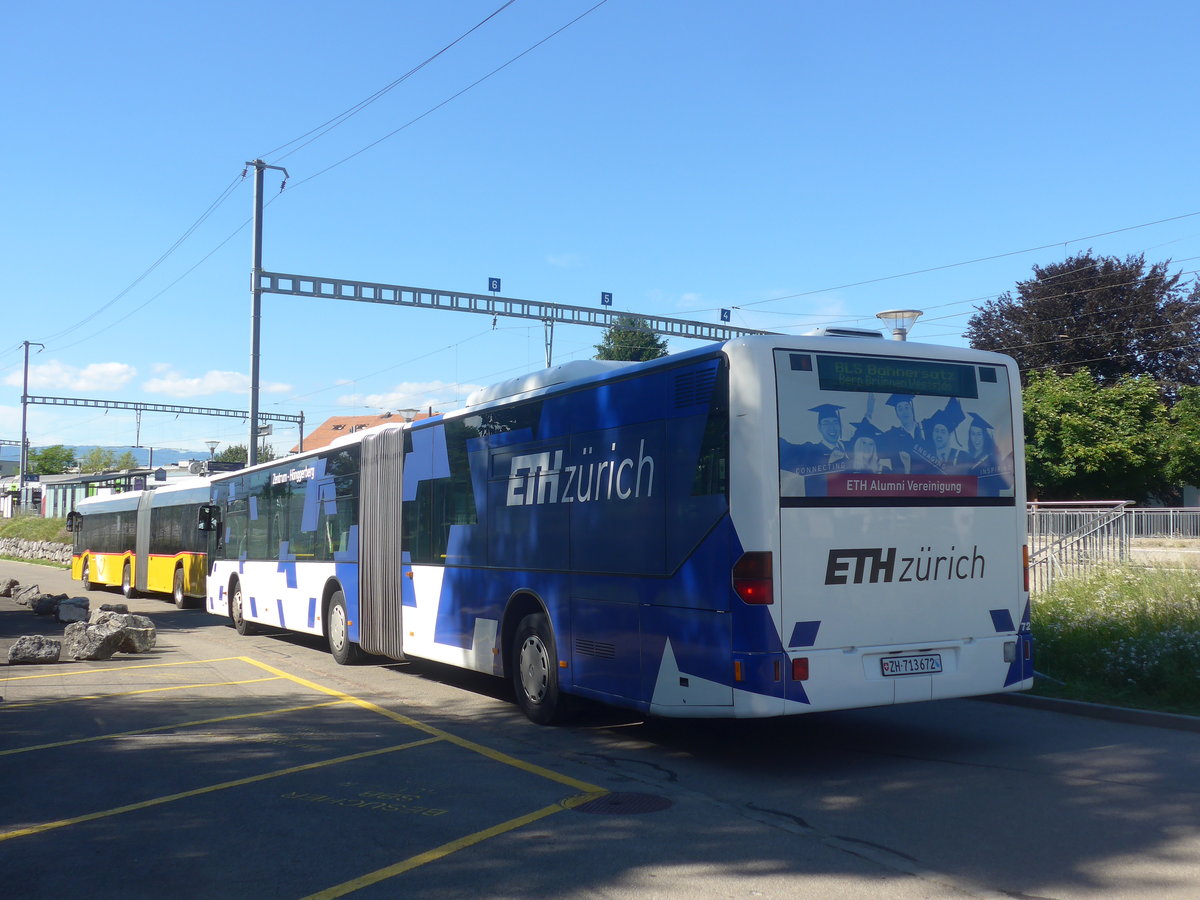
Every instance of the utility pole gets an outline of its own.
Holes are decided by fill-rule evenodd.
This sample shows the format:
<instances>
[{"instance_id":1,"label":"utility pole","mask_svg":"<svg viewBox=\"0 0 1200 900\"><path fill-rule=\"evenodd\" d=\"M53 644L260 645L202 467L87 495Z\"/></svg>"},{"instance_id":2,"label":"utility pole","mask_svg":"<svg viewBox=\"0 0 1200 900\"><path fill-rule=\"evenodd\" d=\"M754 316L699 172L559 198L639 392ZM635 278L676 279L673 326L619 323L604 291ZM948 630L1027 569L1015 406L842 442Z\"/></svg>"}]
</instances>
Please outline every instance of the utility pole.
<instances>
[{"instance_id":1,"label":"utility pole","mask_svg":"<svg viewBox=\"0 0 1200 900\"><path fill-rule=\"evenodd\" d=\"M23 344L24 348L24 373L23 377L21 442L18 481L18 500L23 502L23 493L28 465L27 408L28 404L29 356L30 346L37 346L40 353L46 345L26 340Z\"/></svg>"},{"instance_id":2,"label":"utility pole","mask_svg":"<svg viewBox=\"0 0 1200 900\"><path fill-rule=\"evenodd\" d=\"M255 167L252 264L252 303L250 373L249 432L247 464L251 466L257 464L260 369L260 347L261 295L260 278L262 271L263 193L263 173L267 168L284 172L284 185L289 177L286 168L268 165L260 158L245 164Z\"/></svg>"}]
</instances>

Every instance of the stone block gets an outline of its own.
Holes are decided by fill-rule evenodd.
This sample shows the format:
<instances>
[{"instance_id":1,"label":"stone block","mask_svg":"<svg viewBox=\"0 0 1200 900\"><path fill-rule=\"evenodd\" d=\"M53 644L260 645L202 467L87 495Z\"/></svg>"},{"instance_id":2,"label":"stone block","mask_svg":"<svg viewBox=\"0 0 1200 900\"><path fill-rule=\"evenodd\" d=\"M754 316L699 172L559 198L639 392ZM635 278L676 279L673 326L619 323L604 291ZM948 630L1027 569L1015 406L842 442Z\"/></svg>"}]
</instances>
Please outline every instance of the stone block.
<instances>
[{"instance_id":1,"label":"stone block","mask_svg":"<svg viewBox=\"0 0 1200 900\"><path fill-rule=\"evenodd\" d=\"M111 658L120 648L124 640L124 628L118 623L106 623L98 625L90 625L84 622L76 622L68 625L64 633L62 658L78 660L106 660Z\"/></svg>"},{"instance_id":2,"label":"stone block","mask_svg":"<svg viewBox=\"0 0 1200 900\"><path fill-rule=\"evenodd\" d=\"M30 606L35 615L56 615L60 599L58 596L50 595L42 595L31 599Z\"/></svg>"},{"instance_id":3,"label":"stone block","mask_svg":"<svg viewBox=\"0 0 1200 900\"><path fill-rule=\"evenodd\" d=\"M62 646L62 641L46 638L40 635L20 636L10 647L8 653L8 660L10 664L42 664L58 662Z\"/></svg>"},{"instance_id":4,"label":"stone block","mask_svg":"<svg viewBox=\"0 0 1200 900\"><path fill-rule=\"evenodd\" d=\"M156 631L155 627L144 628L124 626L122 630L124 637L118 651L124 653L143 653L153 649L156 643Z\"/></svg>"},{"instance_id":5,"label":"stone block","mask_svg":"<svg viewBox=\"0 0 1200 900\"><path fill-rule=\"evenodd\" d=\"M86 598L68 598L62 594L57 600L56 617L59 623L86 622L89 616L89 604Z\"/></svg>"},{"instance_id":6,"label":"stone block","mask_svg":"<svg viewBox=\"0 0 1200 900\"><path fill-rule=\"evenodd\" d=\"M96 625L114 622L124 627L133 627L153 630L155 626L150 618L142 615L109 611L98 611L91 616L89 624Z\"/></svg>"},{"instance_id":7,"label":"stone block","mask_svg":"<svg viewBox=\"0 0 1200 900\"><path fill-rule=\"evenodd\" d=\"M34 600L43 595L39 585L29 585L29 586L17 588L14 592L12 598L15 602L32 607Z\"/></svg>"}]
</instances>

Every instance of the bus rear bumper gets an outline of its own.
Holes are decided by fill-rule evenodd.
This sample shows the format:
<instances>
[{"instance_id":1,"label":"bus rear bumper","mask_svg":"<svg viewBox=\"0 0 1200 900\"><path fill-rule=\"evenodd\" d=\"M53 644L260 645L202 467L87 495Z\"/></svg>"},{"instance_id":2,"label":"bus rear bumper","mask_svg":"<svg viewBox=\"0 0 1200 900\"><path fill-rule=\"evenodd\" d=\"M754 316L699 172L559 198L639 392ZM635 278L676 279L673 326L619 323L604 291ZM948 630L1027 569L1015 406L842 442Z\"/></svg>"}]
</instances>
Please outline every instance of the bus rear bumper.
<instances>
[{"instance_id":1,"label":"bus rear bumper","mask_svg":"<svg viewBox=\"0 0 1200 900\"><path fill-rule=\"evenodd\" d=\"M1032 688L1031 644L1027 635L1003 634L985 637L917 644L844 648L791 655L808 657L810 678L805 685L811 710L862 707L974 696Z\"/></svg>"},{"instance_id":2,"label":"bus rear bumper","mask_svg":"<svg viewBox=\"0 0 1200 900\"><path fill-rule=\"evenodd\" d=\"M930 643L830 649L783 654L761 654L761 660L782 659L785 681L806 669L808 677L793 683L735 684L731 704L650 704L649 713L668 717L757 718L975 696L1030 689L1033 683L1032 660L1026 654L1029 636L1009 634ZM749 667L774 672L774 664ZM795 665L795 660L807 660L807 665Z\"/></svg>"}]
</instances>

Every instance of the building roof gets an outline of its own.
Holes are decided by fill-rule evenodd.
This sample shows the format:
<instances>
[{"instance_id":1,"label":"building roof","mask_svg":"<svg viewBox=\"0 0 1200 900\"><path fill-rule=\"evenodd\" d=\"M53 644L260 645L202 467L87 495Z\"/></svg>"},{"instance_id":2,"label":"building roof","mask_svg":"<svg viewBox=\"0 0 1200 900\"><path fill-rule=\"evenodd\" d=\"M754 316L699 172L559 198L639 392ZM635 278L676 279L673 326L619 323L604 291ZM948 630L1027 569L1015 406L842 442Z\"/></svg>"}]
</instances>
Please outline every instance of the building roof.
<instances>
[{"instance_id":1,"label":"building roof","mask_svg":"<svg viewBox=\"0 0 1200 900\"><path fill-rule=\"evenodd\" d=\"M327 446L340 437L368 428L389 423L401 423L408 421L415 421L431 417L431 412L418 412L409 420L403 414L390 412L379 414L370 414L346 416L332 416L319 425L310 433L304 436L303 447L305 452ZM290 448L292 453L300 452L298 444Z\"/></svg>"}]
</instances>

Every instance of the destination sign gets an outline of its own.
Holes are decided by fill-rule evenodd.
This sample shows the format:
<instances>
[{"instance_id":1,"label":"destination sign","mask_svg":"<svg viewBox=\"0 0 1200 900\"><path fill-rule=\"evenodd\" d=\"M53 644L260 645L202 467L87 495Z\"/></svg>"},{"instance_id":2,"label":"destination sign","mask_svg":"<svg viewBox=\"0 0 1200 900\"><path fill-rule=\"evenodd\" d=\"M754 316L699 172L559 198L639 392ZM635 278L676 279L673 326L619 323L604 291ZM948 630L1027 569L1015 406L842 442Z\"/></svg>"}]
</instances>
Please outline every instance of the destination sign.
<instances>
[{"instance_id":1,"label":"destination sign","mask_svg":"<svg viewBox=\"0 0 1200 900\"><path fill-rule=\"evenodd\" d=\"M817 364L820 390L944 396L975 399L979 397L975 366L889 358L817 355Z\"/></svg>"}]
</instances>

